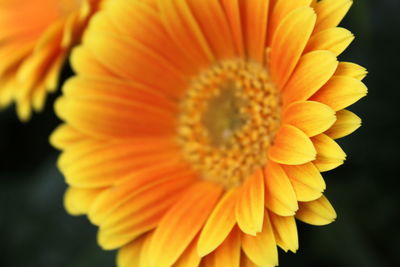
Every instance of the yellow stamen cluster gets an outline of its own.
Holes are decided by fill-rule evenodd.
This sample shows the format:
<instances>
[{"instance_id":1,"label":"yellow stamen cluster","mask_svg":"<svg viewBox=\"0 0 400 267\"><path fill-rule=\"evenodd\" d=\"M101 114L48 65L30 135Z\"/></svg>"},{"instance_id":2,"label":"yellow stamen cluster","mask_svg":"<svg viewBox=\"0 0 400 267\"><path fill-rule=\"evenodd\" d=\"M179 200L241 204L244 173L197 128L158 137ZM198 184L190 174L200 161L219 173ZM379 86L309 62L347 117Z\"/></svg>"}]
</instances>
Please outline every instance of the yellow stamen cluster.
<instances>
[{"instance_id":1,"label":"yellow stamen cluster","mask_svg":"<svg viewBox=\"0 0 400 267\"><path fill-rule=\"evenodd\" d=\"M266 164L267 158L267 153L280 122L280 99L278 91L265 68L258 63L241 60L229 60L215 65L202 73L193 80L181 104L181 113L178 130L179 140L185 157L201 175L203 179L210 180L229 188L239 185L258 168Z\"/></svg>"}]
</instances>

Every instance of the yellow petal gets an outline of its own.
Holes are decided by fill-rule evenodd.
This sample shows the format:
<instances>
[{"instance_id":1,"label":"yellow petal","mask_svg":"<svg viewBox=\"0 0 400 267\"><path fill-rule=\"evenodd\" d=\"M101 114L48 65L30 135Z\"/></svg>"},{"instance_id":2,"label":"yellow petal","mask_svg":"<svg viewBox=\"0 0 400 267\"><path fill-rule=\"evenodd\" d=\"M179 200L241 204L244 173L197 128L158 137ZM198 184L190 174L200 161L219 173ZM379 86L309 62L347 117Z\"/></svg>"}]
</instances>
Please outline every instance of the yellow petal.
<instances>
[{"instance_id":1,"label":"yellow petal","mask_svg":"<svg viewBox=\"0 0 400 267\"><path fill-rule=\"evenodd\" d=\"M272 8L268 26L268 38L267 44L270 44L271 39L279 24L289 13L296 9L300 7L305 7L310 5L311 1L312 0L299 0L295 1L279 0L275 0L276 3L272 6L272 1L270 1L270 9Z\"/></svg>"},{"instance_id":2,"label":"yellow petal","mask_svg":"<svg viewBox=\"0 0 400 267\"><path fill-rule=\"evenodd\" d=\"M67 211L72 215L82 215L87 213L90 207L95 200L103 191L103 189L88 189L73 187L69 187L66 192L64 196L64 205Z\"/></svg>"},{"instance_id":3,"label":"yellow petal","mask_svg":"<svg viewBox=\"0 0 400 267\"><path fill-rule=\"evenodd\" d=\"M261 169L258 169L252 177L248 178L248 179L242 187L239 194L235 208L235 214L238 225L243 232L252 235L254 235L262 230L262 226L264 215L264 177L263 173Z\"/></svg>"},{"instance_id":4,"label":"yellow petal","mask_svg":"<svg viewBox=\"0 0 400 267\"><path fill-rule=\"evenodd\" d=\"M317 158L314 162L315 166L321 171L328 171L333 169L343 164L346 158L346 154L336 142L325 134L321 134L312 138L312 140L317 151Z\"/></svg>"},{"instance_id":5,"label":"yellow petal","mask_svg":"<svg viewBox=\"0 0 400 267\"><path fill-rule=\"evenodd\" d=\"M222 199L219 202L207 221L200 235L197 249L200 256L203 257L208 254L215 250L225 239L229 234L236 222L235 215L235 204L237 200L238 190L236 189L232 189L226 193Z\"/></svg>"},{"instance_id":6,"label":"yellow petal","mask_svg":"<svg viewBox=\"0 0 400 267\"><path fill-rule=\"evenodd\" d=\"M211 183L205 182L200 182L188 190L184 197L169 210L160 223L155 231L154 237L149 248L149 254L152 255L151 260L151 265L159 267L169 267L179 258L202 227L217 202L219 197L222 192L222 188Z\"/></svg>"},{"instance_id":7,"label":"yellow petal","mask_svg":"<svg viewBox=\"0 0 400 267\"><path fill-rule=\"evenodd\" d=\"M269 214L274 231L275 237L277 243L281 248L287 252L289 250L293 252L297 251L299 247L297 228L295 220L293 216L280 216L270 212Z\"/></svg>"},{"instance_id":8,"label":"yellow petal","mask_svg":"<svg viewBox=\"0 0 400 267\"><path fill-rule=\"evenodd\" d=\"M347 62L340 62L335 74L335 76L344 76L351 77L356 79L363 80L366 76L368 72L365 68L359 65L353 63Z\"/></svg>"},{"instance_id":9,"label":"yellow petal","mask_svg":"<svg viewBox=\"0 0 400 267\"><path fill-rule=\"evenodd\" d=\"M283 90L283 101L285 106L293 102L306 100L321 88L333 75L338 65L338 62L334 54L328 51L313 51L302 56L299 61L298 65Z\"/></svg>"},{"instance_id":10,"label":"yellow petal","mask_svg":"<svg viewBox=\"0 0 400 267\"><path fill-rule=\"evenodd\" d=\"M358 101L360 99L367 95L367 88L360 80L348 77L342 76L334 76L330 81L313 96L309 99L314 101L318 101L328 105L336 111L343 109Z\"/></svg>"},{"instance_id":11,"label":"yellow petal","mask_svg":"<svg viewBox=\"0 0 400 267\"><path fill-rule=\"evenodd\" d=\"M341 54L351 43L355 38L353 34L348 30L343 28L338 27L336 28L330 28L323 31L319 32L311 37L309 42L306 47L305 51L322 50L327 50L333 52L337 56Z\"/></svg>"},{"instance_id":12,"label":"yellow petal","mask_svg":"<svg viewBox=\"0 0 400 267\"><path fill-rule=\"evenodd\" d=\"M144 267L152 267L150 261L151 263L151 255L149 252L150 245L153 239L154 235L154 231L150 231L152 232L147 233L145 239L144 244L143 242L141 253L140 251L139 265L137 266Z\"/></svg>"},{"instance_id":13,"label":"yellow petal","mask_svg":"<svg viewBox=\"0 0 400 267\"><path fill-rule=\"evenodd\" d=\"M260 267L254 263L246 256L244 252L242 252L241 257L241 262L240 266L243 267Z\"/></svg>"},{"instance_id":14,"label":"yellow petal","mask_svg":"<svg viewBox=\"0 0 400 267\"><path fill-rule=\"evenodd\" d=\"M333 125L336 120L335 112L330 107L318 102L308 101L303 101L301 102L295 102L290 105L284 110L283 115L283 123L289 124L294 126L301 130L306 134L311 137L319 134L327 130Z\"/></svg>"},{"instance_id":15,"label":"yellow petal","mask_svg":"<svg viewBox=\"0 0 400 267\"><path fill-rule=\"evenodd\" d=\"M34 111L39 112L43 109L47 96L46 86L44 81L41 81L41 84L36 86L35 91L34 90L31 94L31 99L32 103L31 104Z\"/></svg>"},{"instance_id":16,"label":"yellow petal","mask_svg":"<svg viewBox=\"0 0 400 267\"><path fill-rule=\"evenodd\" d=\"M291 166L287 165L282 165L283 168L290 180L296 195L298 201L311 201L319 198L322 194L326 187L325 181L318 170L313 163L306 163L308 164Z\"/></svg>"},{"instance_id":17,"label":"yellow petal","mask_svg":"<svg viewBox=\"0 0 400 267\"><path fill-rule=\"evenodd\" d=\"M242 235L242 248L245 253L250 260L257 265L265 267L274 266L278 265L278 255L276 243L270 219L267 211L265 214L262 232L258 233L257 236L253 236L245 234Z\"/></svg>"},{"instance_id":18,"label":"yellow petal","mask_svg":"<svg viewBox=\"0 0 400 267\"><path fill-rule=\"evenodd\" d=\"M15 100L16 104L16 108L18 119L22 122L28 122L32 115L32 104L30 98L27 96L22 96L24 97L19 97Z\"/></svg>"},{"instance_id":19,"label":"yellow petal","mask_svg":"<svg viewBox=\"0 0 400 267\"><path fill-rule=\"evenodd\" d=\"M197 244L198 240L199 239L195 238L175 264L174 263L173 267L198 267L200 263L201 259L201 258L197 252Z\"/></svg>"},{"instance_id":20,"label":"yellow petal","mask_svg":"<svg viewBox=\"0 0 400 267\"><path fill-rule=\"evenodd\" d=\"M319 32L325 29L331 28L337 26L346 14L350 8L353 2L352 0L322 0L324 1L319 1L313 6L317 14L317 21L316 26L314 32Z\"/></svg>"},{"instance_id":21,"label":"yellow petal","mask_svg":"<svg viewBox=\"0 0 400 267\"><path fill-rule=\"evenodd\" d=\"M358 116L351 112L347 110L341 110L336 113L337 120L331 128L324 133L334 139L338 139L348 135L352 133L360 127L362 122L360 118Z\"/></svg>"},{"instance_id":22,"label":"yellow petal","mask_svg":"<svg viewBox=\"0 0 400 267\"><path fill-rule=\"evenodd\" d=\"M336 213L334 209L326 197L322 196L320 199L309 202L299 202L299 209L296 214L296 218L306 223L314 225L326 225L332 223L337 217Z\"/></svg>"},{"instance_id":23,"label":"yellow petal","mask_svg":"<svg viewBox=\"0 0 400 267\"><path fill-rule=\"evenodd\" d=\"M73 49L70 57L71 63L75 72L79 74L84 73L85 75L89 75L113 77L117 77L117 75L112 73L106 66L101 64L96 58L93 54L93 51L91 51L87 48L82 46L76 47L78 48Z\"/></svg>"},{"instance_id":24,"label":"yellow petal","mask_svg":"<svg viewBox=\"0 0 400 267\"><path fill-rule=\"evenodd\" d=\"M306 163L314 160L316 156L316 152L314 147L308 136L304 132L293 126L285 124L281 127L276 134L276 136L272 146L269 150L268 153L270 159L278 163L290 165L297 165Z\"/></svg>"},{"instance_id":25,"label":"yellow petal","mask_svg":"<svg viewBox=\"0 0 400 267\"><path fill-rule=\"evenodd\" d=\"M297 9L296 9L290 13L282 20L274 33L271 43L270 66L272 76L280 89L282 88L292 73L308 41L314 27L316 19L316 15L311 7L302 7Z\"/></svg>"},{"instance_id":26,"label":"yellow petal","mask_svg":"<svg viewBox=\"0 0 400 267\"><path fill-rule=\"evenodd\" d=\"M0 74L0 109L6 108L7 107L12 103L15 92L16 84L15 86L16 81L14 72L12 74L8 73L7 75L5 74Z\"/></svg>"},{"instance_id":27,"label":"yellow petal","mask_svg":"<svg viewBox=\"0 0 400 267\"><path fill-rule=\"evenodd\" d=\"M118 251L117 256L117 266L120 267L124 267L139 266L139 262L141 250L144 242L145 240L145 236L142 236L142 237L135 240L130 243L130 244L126 245Z\"/></svg>"},{"instance_id":28,"label":"yellow petal","mask_svg":"<svg viewBox=\"0 0 400 267\"><path fill-rule=\"evenodd\" d=\"M52 146L61 150L67 147L84 140L86 136L72 127L66 124L63 124L57 128L51 135L50 138L50 142Z\"/></svg>"},{"instance_id":29,"label":"yellow petal","mask_svg":"<svg viewBox=\"0 0 400 267\"><path fill-rule=\"evenodd\" d=\"M273 212L279 215L284 216L290 216L294 215L298 207L296 196L292 186L289 179L284 171L280 165L270 161L267 164L265 171L265 204L268 209Z\"/></svg>"},{"instance_id":30,"label":"yellow petal","mask_svg":"<svg viewBox=\"0 0 400 267\"><path fill-rule=\"evenodd\" d=\"M51 67L49 67L49 70L46 76L46 80L44 82L44 87L50 92L54 92L57 88L59 83L61 72L61 70L65 61L67 54L66 50L65 52L61 54L55 59L54 60Z\"/></svg>"}]
</instances>

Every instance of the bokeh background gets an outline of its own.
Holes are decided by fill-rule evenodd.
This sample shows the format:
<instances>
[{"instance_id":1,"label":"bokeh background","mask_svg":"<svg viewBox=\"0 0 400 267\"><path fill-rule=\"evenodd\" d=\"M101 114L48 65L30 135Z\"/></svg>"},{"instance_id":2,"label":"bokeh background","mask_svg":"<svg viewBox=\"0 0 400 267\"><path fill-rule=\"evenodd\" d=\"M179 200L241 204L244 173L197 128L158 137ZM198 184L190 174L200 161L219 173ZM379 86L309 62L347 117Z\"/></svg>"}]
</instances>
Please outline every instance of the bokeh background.
<instances>
[{"instance_id":1,"label":"bokeh background","mask_svg":"<svg viewBox=\"0 0 400 267\"><path fill-rule=\"evenodd\" d=\"M400 238L399 220L400 202L398 183L399 179L400 122L400 15L400 0L355 0L353 7L342 25L356 34L356 39L348 50L341 56L341 60L356 62L368 68L370 74L365 81L370 90L368 97L350 108L363 118L363 127L354 134L340 141L348 155L346 164L326 174L327 194L339 214L337 221L329 226L315 227L299 223L300 249L297 254L280 252L280 266L313 267L390 267L399 266ZM64 211L62 202L65 186L62 176L56 168L57 153L48 143L48 136L59 123L53 112L53 103L56 96L52 95L48 101L45 112L36 116L27 124L20 123L16 117L14 107L0 112L0 266L5 267L92 267L114 267L115 252L103 252L96 243L96 228L83 217L71 217ZM63 74L65 78L71 75L71 71L67 65Z\"/></svg>"}]
</instances>

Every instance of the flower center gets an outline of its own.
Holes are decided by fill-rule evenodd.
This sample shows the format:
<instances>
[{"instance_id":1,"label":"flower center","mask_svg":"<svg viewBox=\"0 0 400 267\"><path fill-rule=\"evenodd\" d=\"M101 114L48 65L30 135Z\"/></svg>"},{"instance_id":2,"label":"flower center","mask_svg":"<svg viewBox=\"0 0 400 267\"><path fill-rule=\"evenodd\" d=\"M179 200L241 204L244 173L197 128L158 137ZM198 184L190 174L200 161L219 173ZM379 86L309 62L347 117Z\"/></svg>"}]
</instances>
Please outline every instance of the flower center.
<instances>
[{"instance_id":1,"label":"flower center","mask_svg":"<svg viewBox=\"0 0 400 267\"><path fill-rule=\"evenodd\" d=\"M219 63L197 76L193 81L181 103L181 115L179 119L179 140L184 156L201 175L203 179L210 180L229 188L239 185L258 168L266 164L267 158L267 153L280 122L280 98L278 90L271 80L267 71L261 64L240 60L232 60Z\"/></svg>"}]
</instances>

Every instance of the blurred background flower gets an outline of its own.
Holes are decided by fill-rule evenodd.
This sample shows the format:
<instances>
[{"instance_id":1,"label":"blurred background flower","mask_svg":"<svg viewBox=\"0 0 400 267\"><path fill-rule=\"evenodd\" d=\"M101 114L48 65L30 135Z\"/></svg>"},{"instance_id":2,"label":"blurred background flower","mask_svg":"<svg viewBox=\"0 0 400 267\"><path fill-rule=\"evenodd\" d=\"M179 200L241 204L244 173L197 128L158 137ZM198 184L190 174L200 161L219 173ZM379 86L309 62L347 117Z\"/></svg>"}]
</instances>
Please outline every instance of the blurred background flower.
<instances>
[{"instance_id":1,"label":"blurred background flower","mask_svg":"<svg viewBox=\"0 0 400 267\"><path fill-rule=\"evenodd\" d=\"M396 124L400 115L397 102L400 96L400 91L397 87L398 65L399 56L397 52L400 35L395 31L400 25L400 2L396 0L356 0L342 26L350 29L356 35L356 39L350 47L339 59L356 62L367 68L370 74L365 81L369 88L369 97L351 107L363 120L363 127L350 137L339 141L349 156L345 165L325 175L328 188L327 194L339 214L336 222L326 227L318 228L299 223L300 249L297 255L280 253L280 266L325 266L352 266L375 267L398 266L400 262L396 254L400 249L397 216L400 210L398 193L396 189L398 174L396 176L397 152L400 147L399 130ZM52 104L54 100L53 95L47 103L44 113L33 118L29 124L24 125L17 121L14 107L0 113L0 202L1 208L0 227L1 247L0 266L74 266L115 266L113 252L104 252L98 248L95 228L83 217L74 218L67 215L63 208L62 197L66 187L55 163L58 153L48 145L48 135L59 123L53 113ZM63 78L72 75L68 67L62 74Z\"/></svg>"},{"instance_id":2,"label":"blurred background flower","mask_svg":"<svg viewBox=\"0 0 400 267\"><path fill-rule=\"evenodd\" d=\"M41 111L45 103L47 93L56 91L60 72L71 48L78 43L82 32L91 16L98 7L99 0L0 0L0 7L0 108L7 107L10 103L15 101L18 116L21 121L27 121L31 116L32 110Z\"/></svg>"}]
</instances>

